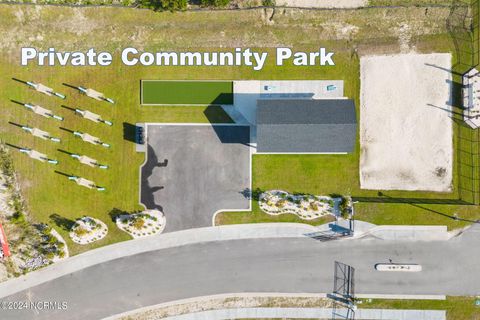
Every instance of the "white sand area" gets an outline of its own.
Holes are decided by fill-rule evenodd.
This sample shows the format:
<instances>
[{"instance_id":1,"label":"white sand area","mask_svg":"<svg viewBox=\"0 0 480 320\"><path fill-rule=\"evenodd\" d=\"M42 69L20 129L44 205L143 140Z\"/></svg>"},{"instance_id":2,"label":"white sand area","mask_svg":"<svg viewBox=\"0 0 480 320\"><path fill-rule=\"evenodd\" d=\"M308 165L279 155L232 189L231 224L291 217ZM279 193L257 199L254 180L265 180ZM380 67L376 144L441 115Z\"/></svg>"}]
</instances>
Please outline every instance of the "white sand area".
<instances>
[{"instance_id":1,"label":"white sand area","mask_svg":"<svg viewBox=\"0 0 480 320\"><path fill-rule=\"evenodd\" d=\"M362 189L385 190L424 190L446 192L452 190L452 122L449 102L451 93L451 54L415 54L411 53L388 56L370 56L361 58L360 139L361 146L360 167L360 183Z\"/></svg>"}]
</instances>

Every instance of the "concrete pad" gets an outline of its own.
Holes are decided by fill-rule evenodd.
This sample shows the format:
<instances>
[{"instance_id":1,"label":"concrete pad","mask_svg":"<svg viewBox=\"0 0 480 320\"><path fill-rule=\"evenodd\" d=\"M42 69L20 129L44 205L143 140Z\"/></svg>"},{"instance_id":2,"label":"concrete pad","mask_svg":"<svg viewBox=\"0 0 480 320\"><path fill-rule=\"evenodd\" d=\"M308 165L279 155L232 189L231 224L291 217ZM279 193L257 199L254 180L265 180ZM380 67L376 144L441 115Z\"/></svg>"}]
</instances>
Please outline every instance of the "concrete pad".
<instances>
[{"instance_id":1,"label":"concrete pad","mask_svg":"<svg viewBox=\"0 0 480 320\"><path fill-rule=\"evenodd\" d=\"M105 96L101 93L92 89L87 89L85 93L87 96L97 100L102 101L104 97Z\"/></svg>"},{"instance_id":2,"label":"concrete pad","mask_svg":"<svg viewBox=\"0 0 480 320\"><path fill-rule=\"evenodd\" d=\"M84 118L92 121L97 123L100 122L101 116L92 112L88 111L84 111L83 116Z\"/></svg>"},{"instance_id":3,"label":"concrete pad","mask_svg":"<svg viewBox=\"0 0 480 320\"><path fill-rule=\"evenodd\" d=\"M93 167L94 167L97 162L98 161L87 156L80 156L82 157L78 158L79 162L86 165Z\"/></svg>"},{"instance_id":4,"label":"concrete pad","mask_svg":"<svg viewBox=\"0 0 480 320\"><path fill-rule=\"evenodd\" d=\"M446 226L404 226L386 225L384 226L378 226L373 228L367 232L367 235L375 237L379 239L385 240L404 241L444 241L450 239L452 235L448 231Z\"/></svg>"},{"instance_id":5,"label":"concrete pad","mask_svg":"<svg viewBox=\"0 0 480 320\"><path fill-rule=\"evenodd\" d=\"M51 117L52 111L44 108L40 106L36 105L33 108L33 112L42 116L49 118Z\"/></svg>"},{"instance_id":6,"label":"concrete pad","mask_svg":"<svg viewBox=\"0 0 480 320\"><path fill-rule=\"evenodd\" d=\"M257 99L309 99L338 98L343 97L344 86L342 80L291 80L285 81L263 80L261 81L234 81L234 103L235 107L249 123L256 124ZM328 91L326 87L330 85L335 86L335 90Z\"/></svg>"},{"instance_id":7,"label":"concrete pad","mask_svg":"<svg viewBox=\"0 0 480 320\"><path fill-rule=\"evenodd\" d=\"M81 137L83 141L91 143L97 145L99 140L98 138L89 134L85 133L81 135Z\"/></svg>"},{"instance_id":8,"label":"concrete pad","mask_svg":"<svg viewBox=\"0 0 480 320\"><path fill-rule=\"evenodd\" d=\"M28 153L29 157L33 159L38 160L42 162L45 162L47 158L47 156L45 154L38 152L34 150L30 150Z\"/></svg>"},{"instance_id":9,"label":"concrete pad","mask_svg":"<svg viewBox=\"0 0 480 320\"><path fill-rule=\"evenodd\" d=\"M33 128L31 132L33 136L35 136L41 138L45 140L49 138L49 136L50 136L48 132L35 128Z\"/></svg>"},{"instance_id":10,"label":"concrete pad","mask_svg":"<svg viewBox=\"0 0 480 320\"><path fill-rule=\"evenodd\" d=\"M82 178L78 178L78 179L74 181L79 185L91 189L94 187L95 187L95 183L92 181Z\"/></svg>"},{"instance_id":11,"label":"concrete pad","mask_svg":"<svg viewBox=\"0 0 480 320\"><path fill-rule=\"evenodd\" d=\"M52 92L53 92L52 88L50 88L42 84L37 84L36 91L43 93L49 96L52 96Z\"/></svg>"},{"instance_id":12,"label":"concrete pad","mask_svg":"<svg viewBox=\"0 0 480 320\"><path fill-rule=\"evenodd\" d=\"M147 129L148 142L147 160L141 171L141 202L149 209L158 209L165 213L166 219L166 232L202 227L211 226L214 213L219 210L230 209L240 210L249 208L250 201L241 192L250 188L250 163L249 126L221 125L154 125L148 124Z\"/></svg>"}]
</instances>

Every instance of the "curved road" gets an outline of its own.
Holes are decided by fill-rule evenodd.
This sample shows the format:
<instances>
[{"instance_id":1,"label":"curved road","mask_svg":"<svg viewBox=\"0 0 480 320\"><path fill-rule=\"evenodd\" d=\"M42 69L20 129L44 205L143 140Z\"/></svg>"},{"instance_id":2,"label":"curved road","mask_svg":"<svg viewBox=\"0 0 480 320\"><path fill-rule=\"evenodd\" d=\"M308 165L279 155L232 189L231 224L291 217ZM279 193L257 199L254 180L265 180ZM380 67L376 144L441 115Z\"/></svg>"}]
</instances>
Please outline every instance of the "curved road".
<instances>
[{"instance_id":1,"label":"curved road","mask_svg":"<svg viewBox=\"0 0 480 320\"><path fill-rule=\"evenodd\" d=\"M39 285L3 299L10 301L54 301L67 303L67 310L35 311L30 310L12 311L0 310L0 319L98 319L141 307L199 296L237 292L327 293L332 291L334 260L352 265L356 269L356 293L387 294L428 294L475 295L480 294L479 260L478 249L480 245L480 226L477 225L458 237L447 241L423 242L398 242L370 239L323 242L308 238L282 238L235 240L200 243L139 254L101 263ZM373 270L374 263L389 261L398 262L420 263L424 271L417 273L383 273Z\"/></svg>"}]
</instances>

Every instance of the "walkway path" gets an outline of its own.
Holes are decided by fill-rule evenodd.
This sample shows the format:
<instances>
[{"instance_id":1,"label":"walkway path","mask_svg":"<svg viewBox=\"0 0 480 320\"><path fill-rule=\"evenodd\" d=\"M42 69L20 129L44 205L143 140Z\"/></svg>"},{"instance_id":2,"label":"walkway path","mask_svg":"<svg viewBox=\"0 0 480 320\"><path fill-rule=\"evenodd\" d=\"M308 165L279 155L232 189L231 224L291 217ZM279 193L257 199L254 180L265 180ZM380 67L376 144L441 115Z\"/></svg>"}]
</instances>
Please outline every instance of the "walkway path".
<instances>
[{"instance_id":1,"label":"walkway path","mask_svg":"<svg viewBox=\"0 0 480 320\"><path fill-rule=\"evenodd\" d=\"M146 252L100 263L39 285L2 299L6 301L66 301L69 307L65 310L48 310L35 313L30 310L2 311L2 320L15 319L30 320L99 319L131 310L166 302L218 294L236 292L269 293L327 293L332 291L334 262L339 261L355 267L355 289L358 294L387 294L480 295L480 279L477 275L480 258L477 251L480 246L480 226L476 225L457 237L446 241L391 241L372 239L321 242L305 236L215 241L197 243ZM399 263L417 263L423 266L422 272L379 272L374 269L374 264L390 260ZM219 228L212 232L219 238L218 233ZM18 290L14 287L9 287L13 292ZM7 290L4 283L1 290Z\"/></svg>"},{"instance_id":2,"label":"walkway path","mask_svg":"<svg viewBox=\"0 0 480 320\"><path fill-rule=\"evenodd\" d=\"M211 310L183 315L167 317L166 320L200 320L233 319L313 319L331 319L333 310L330 308L242 308L238 309L229 309ZM440 310L406 310L372 309L358 309L355 313L355 319L362 320L446 320L446 311ZM342 309L337 309L335 314L342 315L346 315L348 310ZM338 319L344 319L339 316Z\"/></svg>"},{"instance_id":3,"label":"walkway path","mask_svg":"<svg viewBox=\"0 0 480 320\"><path fill-rule=\"evenodd\" d=\"M6 282L0 283L0 298L40 284L85 268L116 259L142 253L203 242L250 239L313 237L332 228L332 223L316 227L305 224L293 223L260 223L258 224L230 225L194 229L158 235L119 243L100 248L66 259L46 268ZM371 236L370 231L379 228L384 234L390 226L376 226L372 224L356 220L355 225L356 235L352 238L344 240L354 240L361 237L381 239L381 237ZM397 240L409 240L408 236L401 237L397 236ZM433 239L436 232L431 232L426 236ZM400 230L408 230L408 226L401 226ZM346 221L342 223L343 227L347 227ZM419 237L414 237L410 240L419 240ZM443 237L443 231L441 231L439 238ZM410 226L415 229L419 226Z\"/></svg>"},{"instance_id":4,"label":"walkway path","mask_svg":"<svg viewBox=\"0 0 480 320\"><path fill-rule=\"evenodd\" d=\"M306 224L288 223L281 223L269 224L264 224L232 225L226 226L202 228L188 230L154 236L133 240L123 242L89 251L62 261L43 269L0 284L0 298L40 284L82 269L98 264L120 258L142 253L203 242L250 239L302 237L317 230L315 227Z\"/></svg>"}]
</instances>

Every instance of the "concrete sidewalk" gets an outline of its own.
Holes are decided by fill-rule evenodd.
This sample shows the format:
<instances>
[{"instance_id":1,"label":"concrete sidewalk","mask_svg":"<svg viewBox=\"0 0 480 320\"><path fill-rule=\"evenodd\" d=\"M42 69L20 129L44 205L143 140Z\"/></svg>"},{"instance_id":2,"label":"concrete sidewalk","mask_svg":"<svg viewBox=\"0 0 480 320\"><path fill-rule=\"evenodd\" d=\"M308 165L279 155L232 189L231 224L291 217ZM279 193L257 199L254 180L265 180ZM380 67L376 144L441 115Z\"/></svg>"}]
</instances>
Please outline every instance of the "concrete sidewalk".
<instances>
[{"instance_id":1,"label":"concrete sidewalk","mask_svg":"<svg viewBox=\"0 0 480 320\"><path fill-rule=\"evenodd\" d=\"M286 319L332 319L333 310L330 308L239 308L237 309L229 309L211 310L175 316L167 317L164 319L175 320L187 320L244 319ZM440 310L405 310L383 309L357 309L355 312L355 319L376 320L446 320L446 311ZM348 312L346 309L338 309L334 311L340 320L344 318L341 316L346 316Z\"/></svg>"},{"instance_id":2,"label":"concrete sidewalk","mask_svg":"<svg viewBox=\"0 0 480 320\"><path fill-rule=\"evenodd\" d=\"M383 240L402 241L445 241L450 239L455 234L449 233L446 226L407 226L394 225L390 226L377 226L360 236L368 236Z\"/></svg>"},{"instance_id":3,"label":"concrete sidewalk","mask_svg":"<svg viewBox=\"0 0 480 320\"><path fill-rule=\"evenodd\" d=\"M446 241L457 235L458 232L448 232L447 227L443 226L404 225L384 225L378 226L374 224L358 220L354 220L354 236L346 239L375 238L380 240L401 241ZM332 234L345 232L350 229L350 223L348 220L340 219L338 221L325 224L317 227L317 233Z\"/></svg>"},{"instance_id":4,"label":"concrete sidewalk","mask_svg":"<svg viewBox=\"0 0 480 320\"><path fill-rule=\"evenodd\" d=\"M316 227L305 224L291 223L260 223L256 224L230 225L192 229L133 240L123 242L92 250L67 259L45 268L5 282L0 283L0 297L4 297L62 276L97 264L112 260L145 252L204 242L232 240L272 238L287 238L304 237L331 229L335 223L331 223ZM414 241L437 240L447 240L451 237L445 227L427 226L376 226L372 224L360 221L355 221L355 227L356 233L353 238L345 238L349 240L370 236L380 239L391 240L410 240ZM338 225L346 227L347 221L339 221Z\"/></svg>"},{"instance_id":5,"label":"concrete sidewalk","mask_svg":"<svg viewBox=\"0 0 480 320\"><path fill-rule=\"evenodd\" d=\"M305 237L305 234L311 233L317 230L315 227L305 224L291 223L266 223L262 224L255 224L233 225L213 227L199 228L175 232L148 237L122 242L92 250L76 256L74 256L42 269L35 271L23 276L0 283L0 297L4 297L82 269L98 264L116 259L141 253L204 242L250 239L275 238L286 238Z\"/></svg>"},{"instance_id":6,"label":"concrete sidewalk","mask_svg":"<svg viewBox=\"0 0 480 320\"><path fill-rule=\"evenodd\" d=\"M318 233L332 228L332 223L317 227L296 223L260 223L256 224L230 225L191 229L122 242L96 249L74 256L42 269L8 281L0 283L0 298L10 295L88 267L116 259L142 253L147 252L204 242L252 239L283 238L300 238L311 237ZM378 239L410 241L443 240L448 240L452 235L442 227L414 226L377 226L356 220L356 228L360 233L349 238L345 238L341 241L360 241L360 238L371 236ZM422 230L415 232L411 230Z\"/></svg>"}]
</instances>

